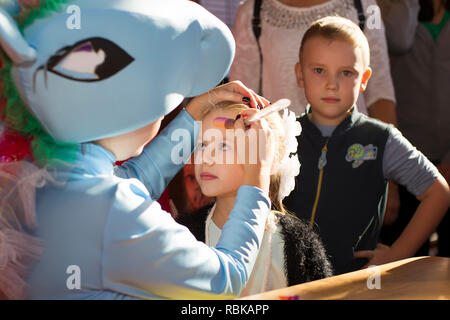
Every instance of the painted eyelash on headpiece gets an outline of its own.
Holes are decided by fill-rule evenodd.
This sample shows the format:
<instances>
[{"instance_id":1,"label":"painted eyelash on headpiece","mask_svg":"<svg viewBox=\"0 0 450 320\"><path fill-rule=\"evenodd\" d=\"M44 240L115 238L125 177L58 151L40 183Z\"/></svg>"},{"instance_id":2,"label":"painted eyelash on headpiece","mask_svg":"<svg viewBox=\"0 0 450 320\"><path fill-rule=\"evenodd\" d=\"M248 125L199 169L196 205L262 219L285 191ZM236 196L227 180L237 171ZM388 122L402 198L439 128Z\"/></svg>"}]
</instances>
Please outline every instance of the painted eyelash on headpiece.
<instances>
[{"instance_id":1,"label":"painted eyelash on headpiece","mask_svg":"<svg viewBox=\"0 0 450 320\"><path fill-rule=\"evenodd\" d=\"M113 76L134 61L134 58L130 56L127 52L111 41L107 39L99 37L94 37L92 38L84 39L70 46L62 48L49 58L45 64L38 67L35 72L33 78L33 83L34 91L36 91L36 76L40 71L44 71L45 86L47 87L48 76L46 72L51 72L70 80L84 82L94 82L103 80ZM97 61L97 64L91 74L92 78L78 78L65 73L61 70L56 69L68 59L70 59L71 55L78 52L92 52L96 53L100 51L104 52L103 61Z\"/></svg>"}]
</instances>

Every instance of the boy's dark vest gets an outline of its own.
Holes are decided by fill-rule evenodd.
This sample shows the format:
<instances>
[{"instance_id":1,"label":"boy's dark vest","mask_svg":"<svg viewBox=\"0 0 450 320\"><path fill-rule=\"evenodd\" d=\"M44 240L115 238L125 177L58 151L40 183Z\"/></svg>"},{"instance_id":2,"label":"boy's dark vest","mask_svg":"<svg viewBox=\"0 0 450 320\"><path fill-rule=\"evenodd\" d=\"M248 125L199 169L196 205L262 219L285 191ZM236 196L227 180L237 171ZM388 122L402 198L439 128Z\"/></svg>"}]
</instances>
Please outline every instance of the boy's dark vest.
<instances>
[{"instance_id":1,"label":"boy's dark vest","mask_svg":"<svg viewBox=\"0 0 450 320\"><path fill-rule=\"evenodd\" d=\"M287 208L301 219L310 222L312 216L313 208L316 207L314 217L313 228L320 235L336 274L353 271L362 267L367 263L367 259L353 259L354 251L365 250L373 250L376 246L384 214L387 186L387 182L383 176L382 162L385 147L391 127L383 122L369 118L355 110L351 116L347 117L334 131L331 137L327 138L323 137L317 127L304 115L299 119L302 126L302 133L298 139L299 144L298 151L301 164L301 169L296 181L296 187L284 202ZM320 173L318 166L319 160L327 142L326 161L323 171L320 189L318 186ZM315 204L319 188L320 191L316 206Z\"/></svg>"}]
</instances>

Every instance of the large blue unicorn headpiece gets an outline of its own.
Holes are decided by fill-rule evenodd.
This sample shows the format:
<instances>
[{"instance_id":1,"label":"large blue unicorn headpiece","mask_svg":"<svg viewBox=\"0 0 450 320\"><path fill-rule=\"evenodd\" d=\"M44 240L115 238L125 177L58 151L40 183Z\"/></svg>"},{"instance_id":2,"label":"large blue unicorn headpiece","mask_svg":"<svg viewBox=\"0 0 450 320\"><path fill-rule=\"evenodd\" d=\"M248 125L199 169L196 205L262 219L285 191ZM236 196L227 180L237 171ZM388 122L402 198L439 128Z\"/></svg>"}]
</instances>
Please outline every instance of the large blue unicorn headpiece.
<instances>
[{"instance_id":1,"label":"large blue unicorn headpiece","mask_svg":"<svg viewBox=\"0 0 450 320\"><path fill-rule=\"evenodd\" d=\"M11 73L21 98L29 110L38 120L46 131L58 142L80 143L117 135L138 129L169 113L186 97L198 95L217 85L227 73L234 55L234 41L230 31L221 21L197 4L186 0L75 0L21 1L23 2L58 3L46 14L35 17L19 29L13 16L29 9L18 1L0 0L0 46L13 63Z\"/></svg>"}]
</instances>

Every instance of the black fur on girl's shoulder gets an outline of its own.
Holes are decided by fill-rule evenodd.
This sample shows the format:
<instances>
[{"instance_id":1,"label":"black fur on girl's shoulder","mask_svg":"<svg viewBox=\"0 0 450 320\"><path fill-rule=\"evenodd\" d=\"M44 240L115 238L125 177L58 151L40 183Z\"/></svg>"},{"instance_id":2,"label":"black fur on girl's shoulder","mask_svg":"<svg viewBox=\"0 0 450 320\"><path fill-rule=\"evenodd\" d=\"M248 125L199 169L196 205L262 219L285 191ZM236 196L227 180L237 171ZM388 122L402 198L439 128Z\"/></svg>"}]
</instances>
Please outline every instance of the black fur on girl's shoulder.
<instances>
[{"instance_id":1,"label":"black fur on girl's shoulder","mask_svg":"<svg viewBox=\"0 0 450 320\"><path fill-rule=\"evenodd\" d=\"M322 243L318 235L307 226L303 221L296 217L291 215L281 215L277 215L282 231L281 231L284 242L284 267L289 286L320 279L332 276L332 268ZM213 205L210 205L194 212L179 215L176 219L177 222L187 227L196 238L199 241L205 242L205 225L208 214Z\"/></svg>"},{"instance_id":2,"label":"black fur on girl's shoulder","mask_svg":"<svg viewBox=\"0 0 450 320\"><path fill-rule=\"evenodd\" d=\"M282 228L282 234L284 241L285 269L289 286L329 277L333 275L332 267L327 257L325 249L319 236L312 230L300 219L291 215L277 215L280 224Z\"/></svg>"}]
</instances>

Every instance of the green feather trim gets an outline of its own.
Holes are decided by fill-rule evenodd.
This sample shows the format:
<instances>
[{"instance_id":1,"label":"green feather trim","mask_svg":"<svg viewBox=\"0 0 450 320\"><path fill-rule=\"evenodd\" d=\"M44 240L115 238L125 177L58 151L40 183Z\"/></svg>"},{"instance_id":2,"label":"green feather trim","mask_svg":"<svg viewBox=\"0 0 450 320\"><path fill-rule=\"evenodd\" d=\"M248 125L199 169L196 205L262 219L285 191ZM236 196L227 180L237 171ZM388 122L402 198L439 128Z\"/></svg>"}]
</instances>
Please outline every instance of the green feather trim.
<instances>
[{"instance_id":1,"label":"green feather trim","mask_svg":"<svg viewBox=\"0 0 450 320\"><path fill-rule=\"evenodd\" d=\"M5 127L20 134L26 138L32 138L31 144L31 148L35 162L42 166L56 165L62 161L67 162L74 162L76 158L76 153L79 149L78 144L64 143L58 143L44 130L39 122L29 111L21 99L18 93L11 76L12 61L0 50L0 58L4 62L0 74L0 79L3 89L0 93L0 97L7 100L6 106L0 110L0 118L4 123ZM24 10L17 18L19 28L22 32L25 27L31 24L37 19L45 17L49 15L53 12L61 9L61 5L70 0L50 0L41 3L38 8Z\"/></svg>"},{"instance_id":2,"label":"green feather trim","mask_svg":"<svg viewBox=\"0 0 450 320\"><path fill-rule=\"evenodd\" d=\"M71 0L48 0L46 1L40 1L39 7L24 9L23 12L17 18L19 29L22 30L31 24L37 19L43 18L48 16L52 14L53 12L62 10L62 5L70 1Z\"/></svg>"}]
</instances>

